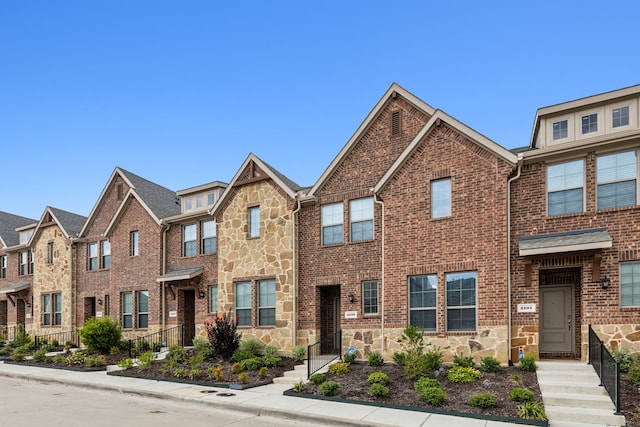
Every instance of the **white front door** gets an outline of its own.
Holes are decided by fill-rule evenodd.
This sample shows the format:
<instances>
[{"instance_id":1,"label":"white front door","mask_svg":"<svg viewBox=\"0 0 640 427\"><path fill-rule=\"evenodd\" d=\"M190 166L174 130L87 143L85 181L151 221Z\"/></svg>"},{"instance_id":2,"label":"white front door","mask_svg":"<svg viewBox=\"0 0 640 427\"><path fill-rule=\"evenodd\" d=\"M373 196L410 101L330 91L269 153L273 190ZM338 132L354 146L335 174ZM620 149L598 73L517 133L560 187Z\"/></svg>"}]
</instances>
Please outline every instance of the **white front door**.
<instances>
[{"instance_id":1,"label":"white front door","mask_svg":"<svg viewBox=\"0 0 640 427\"><path fill-rule=\"evenodd\" d=\"M541 307L540 320L540 353L569 353L574 352L574 334L573 285L561 285L559 286L542 286L540 289L540 303Z\"/></svg>"}]
</instances>

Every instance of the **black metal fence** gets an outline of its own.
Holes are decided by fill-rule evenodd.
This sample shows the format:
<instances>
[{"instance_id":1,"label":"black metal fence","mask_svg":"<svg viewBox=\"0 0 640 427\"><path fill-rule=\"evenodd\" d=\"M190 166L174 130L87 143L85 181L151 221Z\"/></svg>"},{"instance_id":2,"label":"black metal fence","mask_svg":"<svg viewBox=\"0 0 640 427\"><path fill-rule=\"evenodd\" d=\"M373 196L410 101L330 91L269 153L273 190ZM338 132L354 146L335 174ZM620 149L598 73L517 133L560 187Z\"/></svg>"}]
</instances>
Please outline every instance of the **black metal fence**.
<instances>
[{"instance_id":1,"label":"black metal fence","mask_svg":"<svg viewBox=\"0 0 640 427\"><path fill-rule=\"evenodd\" d=\"M621 415L620 409L621 405L620 398L620 368L619 363L613 358L611 354L592 328L589 324L589 362L594 368L600 379L600 386L604 386L615 406L616 410L615 415Z\"/></svg>"},{"instance_id":2,"label":"black metal fence","mask_svg":"<svg viewBox=\"0 0 640 427\"><path fill-rule=\"evenodd\" d=\"M0 326L0 339L4 340L5 341L9 341L14 340L17 334L18 328L17 326L11 326L11 327L4 325L6 326Z\"/></svg>"},{"instance_id":3,"label":"black metal fence","mask_svg":"<svg viewBox=\"0 0 640 427\"><path fill-rule=\"evenodd\" d=\"M341 333L341 329L334 334L314 344L308 346L307 352L308 358L307 362L308 364L308 377L322 368L334 360L342 357L341 350L341 344L342 340ZM333 349L330 352L324 351L324 349ZM336 343L340 343L337 346Z\"/></svg>"},{"instance_id":4,"label":"black metal fence","mask_svg":"<svg viewBox=\"0 0 640 427\"><path fill-rule=\"evenodd\" d=\"M161 353L168 350L171 346L182 346L184 341L184 330L183 325L178 325L178 326L151 334L135 338L129 340L129 355L132 359L145 352L152 351L155 353Z\"/></svg>"},{"instance_id":5,"label":"black metal fence","mask_svg":"<svg viewBox=\"0 0 640 427\"><path fill-rule=\"evenodd\" d=\"M41 348L42 346L47 345L61 346L70 345L74 347L80 347L80 340L79 335L77 329L72 331L61 332L44 335L34 335L34 347L36 350Z\"/></svg>"}]
</instances>

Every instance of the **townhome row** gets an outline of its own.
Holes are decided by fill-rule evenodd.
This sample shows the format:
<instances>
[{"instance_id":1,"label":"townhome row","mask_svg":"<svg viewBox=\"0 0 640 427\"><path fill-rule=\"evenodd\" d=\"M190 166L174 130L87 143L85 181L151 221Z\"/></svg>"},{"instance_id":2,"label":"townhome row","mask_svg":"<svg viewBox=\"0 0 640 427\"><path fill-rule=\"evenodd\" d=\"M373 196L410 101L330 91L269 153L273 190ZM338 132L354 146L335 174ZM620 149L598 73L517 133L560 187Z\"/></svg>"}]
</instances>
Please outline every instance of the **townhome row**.
<instances>
[{"instance_id":1,"label":"townhome row","mask_svg":"<svg viewBox=\"0 0 640 427\"><path fill-rule=\"evenodd\" d=\"M288 354L294 346L321 343L323 352L340 353L353 346L360 357L377 350L389 358L398 347L397 339L407 325L423 326L428 341L442 349L448 361L455 354L497 357L503 364L517 359L520 352L546 357L586 358L588 324L611 346L640 351L640 209L638 205L638 149L640 145L640 85L538 109L528 147L508 150L393 83L313 186L301 187L251 153L228 184L218 181L175 192L116 167L87 218L47 206L39 220L0 212L0 330L6 331L22 323L31 334L45 334L77 328L88 318L108 316L118 319L129 338L184 324L186 341L205 333L204 325L223 313L232 313L244 337L254 336Z\"/></svg>"}]
</instances>

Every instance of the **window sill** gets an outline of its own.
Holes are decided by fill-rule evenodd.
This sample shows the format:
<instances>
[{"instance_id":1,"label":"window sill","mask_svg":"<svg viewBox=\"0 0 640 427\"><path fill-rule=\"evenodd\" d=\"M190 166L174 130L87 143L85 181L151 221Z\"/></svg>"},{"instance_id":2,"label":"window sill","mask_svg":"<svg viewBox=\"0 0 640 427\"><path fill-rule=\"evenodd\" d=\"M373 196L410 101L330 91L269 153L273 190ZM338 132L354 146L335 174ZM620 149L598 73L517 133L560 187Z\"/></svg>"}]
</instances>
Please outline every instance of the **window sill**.
<instances>
[{"instance_id":1,"label":"window sill","mask_svg":"<svg viewBox=\"0 0 640 427\"><path fill-rule=\"evenodd\" d=\"M449 220L453 218L453 216L451 215L447 216L437 217L436 218L430 217L430 221L436 222Z\"/></svg>"},{"instance_id":2,"label":"window sill","mask_svg":"<svg viewBox=\"0 0 640 427\"><path fill-rule=\"evenodd\" d=\"M356 244L369 243L374 242L377 240L373 239L366 239L368 240L351 241L347 244Z\"/></svg>"},{"instance_id":3,"label":"window sill","mask_svg":"<svg viewBox=\"0 0 640 427\"><path fill-rule=\"evenodd\" d=\"M321 248L332 248L344 246L346 244L343 242L339 242L341 243L325 244L321 244Z\"/></svg>"}]
</instances>

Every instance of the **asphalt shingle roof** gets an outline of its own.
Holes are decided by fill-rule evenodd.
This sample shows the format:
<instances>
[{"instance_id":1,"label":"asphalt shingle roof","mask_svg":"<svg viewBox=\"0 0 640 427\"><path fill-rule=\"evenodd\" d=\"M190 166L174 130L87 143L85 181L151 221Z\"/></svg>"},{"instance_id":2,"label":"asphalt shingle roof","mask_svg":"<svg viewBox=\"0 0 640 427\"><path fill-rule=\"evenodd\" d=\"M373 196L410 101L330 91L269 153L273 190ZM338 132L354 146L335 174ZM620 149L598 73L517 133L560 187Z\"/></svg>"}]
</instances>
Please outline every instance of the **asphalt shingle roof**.
<instances>
[{"instance_id":1,"label":"asphalt shingle roof","mask_svg":"<svg viewBox=\"0 0 640 427\"><path fill-rule=\"evenodd\" d=\"M14 229L32 224L35 224L39 221L32 219L0 211L0 237L8 247L14 246L19 244L19 233Z\"/></svg>"},{"instance_id":2,"label":"asphalt shingle roof","mask_svg":"<svg viewBox=\"0 0 640 427\"><path fill-rule=\"evenodd\" d=\"M137 175L123 169L119 168L120 170L131 183L137 193L158 219L162 219L180 214L181 210L179 199L175 192L171 190L147 180Z\"/></svg>"},{"instance_id":3,"label":"asphalt shingle roof","mask_svg":"<svg viewBox=\"0 0 640 427\"><path fill-rule=\"evenodd\" d=\"M87 219L87 217L79 215L74 213L51 207L48 208L58 221L60 226L71 236L77 236L82 229Z\"/></svg>"}]
</instances>

